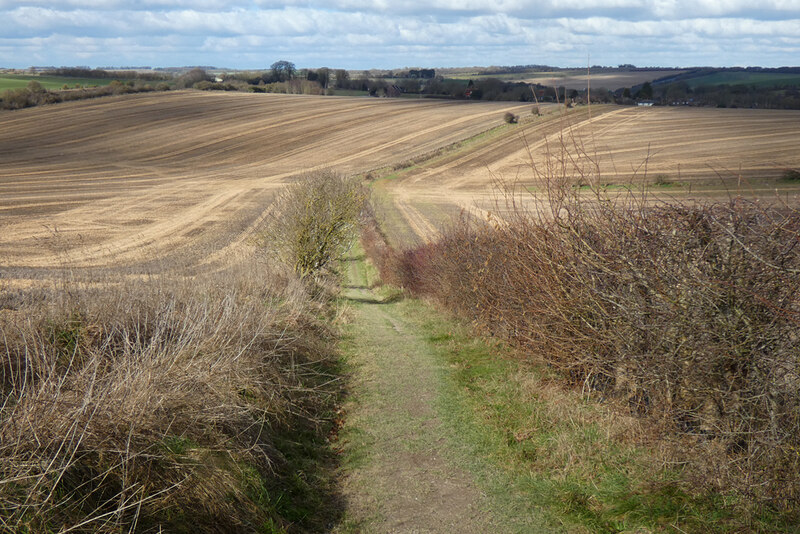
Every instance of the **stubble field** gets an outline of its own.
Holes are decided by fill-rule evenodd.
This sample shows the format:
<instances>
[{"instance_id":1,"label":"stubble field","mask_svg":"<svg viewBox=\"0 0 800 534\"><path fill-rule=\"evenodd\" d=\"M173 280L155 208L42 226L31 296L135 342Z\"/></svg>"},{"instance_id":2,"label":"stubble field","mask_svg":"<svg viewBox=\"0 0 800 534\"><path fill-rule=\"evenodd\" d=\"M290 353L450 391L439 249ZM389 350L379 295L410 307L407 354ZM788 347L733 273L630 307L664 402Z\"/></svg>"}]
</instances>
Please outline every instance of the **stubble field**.
<instances>
[{"instance_id":1,"label":"stubble field","mask_svg":"<svg viewBox=\"0 0 800 534\"><path fill-rule=\"evenodd\" d=\"M431 238L445 219L462 208L496 213L496 181L515 182L531 192L541 191L540 175L561 158L582 169L597 184L650 184L652 198L726 195L730 192L795 201L799 185L779 180L786 168L800 168L800 112L679 108L581 107L564 112L555 106L541 106L542 116L532 116L530 104L391 100L183 92L170 94L133 95L8 112L0 116L0 265L5 279L24 284L63 269L101 268L137 275L169 271L188 273L219 268L248 246L277 189L307 171L327 166L351 174L393 167L448 146L449 150L396 172L378 184L377 191L392 240L403 245ZM503 125L506 110L520 115L520 125Z\"/></svg>"},{"instance_id":2,"label":"stubble field","mask_svg":"<svg viewBox=\"0 0 800 534\"><path fill-rule=\"evenodd\" d=\"M736 195L793 203L798 201L800 182L781 180L787 169L800 169L800 112L767 110L593 106L527 117L495 137L477 142L466 150L456 151L403 173L384 184L395 219L407 223L394 234L395 242L429 240L443 220L462 209L475 210L485 215L503 209L496 202L506 202L498 192L498 184L513 185L521 195L517 201L541 200L544 194L543 176L567 173L588 197L595 194L589 187L598 187L608 193L646 190L652 202L666 199L721 198Z\"/></svg>"},{"instance_id":3,"label":"stubble field","mask_svg":"<svg viewBox=\"0 0 800 534\"><path fill-rule=\"evenodd\" d=\"M5 113L0 117L0 264L5 278L32 279L47 276L52 269L111 268L136 274L175 270L189 272L223 263L249 241L277 189L303 172L327 166L346 173L365 172L376 166L395 163L431 151L501 123L504 111L520 109L520 105L392 101L360 98L315 98L280 95L219 94L183 92L174 94L136 95L50 106Z\"/></svg>"}]
</instances>

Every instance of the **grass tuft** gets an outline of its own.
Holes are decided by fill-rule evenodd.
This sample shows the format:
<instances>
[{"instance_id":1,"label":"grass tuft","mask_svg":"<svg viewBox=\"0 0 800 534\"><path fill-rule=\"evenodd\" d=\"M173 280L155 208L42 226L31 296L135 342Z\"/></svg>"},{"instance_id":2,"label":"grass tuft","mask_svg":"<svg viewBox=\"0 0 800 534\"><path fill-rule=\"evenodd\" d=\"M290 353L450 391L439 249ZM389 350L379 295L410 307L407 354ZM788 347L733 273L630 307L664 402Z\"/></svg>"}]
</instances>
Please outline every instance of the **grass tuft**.
<instances>
[{"instance_id":1,"label":"grass tuft","mask_svg":"<svg viewBox=\"0 0 800 534\"><path fill-rule=\"evenodd\" d=\"M782 175L782 180L789 182L796 182L800 181L800 170L794 169L786 169Z\"/></svg>"}]
</instances>

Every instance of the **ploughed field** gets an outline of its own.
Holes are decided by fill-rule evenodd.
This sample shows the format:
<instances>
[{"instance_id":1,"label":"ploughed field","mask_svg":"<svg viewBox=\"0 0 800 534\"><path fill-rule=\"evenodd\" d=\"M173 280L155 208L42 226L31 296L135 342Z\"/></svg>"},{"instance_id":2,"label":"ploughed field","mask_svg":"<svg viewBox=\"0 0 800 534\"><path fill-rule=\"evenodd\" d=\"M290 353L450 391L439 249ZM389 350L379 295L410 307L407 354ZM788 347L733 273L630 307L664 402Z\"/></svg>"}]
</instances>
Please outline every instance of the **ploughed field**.
<instances>
[{"instance_id":1,"label":"ploughed field","mask_svg":"<svg viewBox=\"0 0 800 534\"><path fill-rule=\"evenodd\" d=\"M800 111L658 107L581 106L565 113L551 112L538 117L522 115L522 121L493 137L477 141L466 149L455 151L404 172L396 179L386 183L386 210L397 228L391 236L395 242L414 242L431 238L443 220L462 209L471 209L483 214L503 212L505 199L497 195L497 183L514 184L522 202L544 199L544 176L565 173L587 198L595 195L588 186L597 186L611 196L629 191L646 192L650 201L677 199L721 199L737 195L798 204L800 181L782 179L788 169L800 170Z\"/></svg>"},{"instance_id":2,"label":"ploughed field","mask_svg":"<svg viewBox=\"0 0 800 534\"><path fill-rule=\"evenodd\" d=\"M542 177L566 160L569 174L587 173L583 183L599 184L647 186L651 198L725 197L732 193L796 202L800 183L780 180L786 169L800 169L800 111L583 106L563 112L556 106L541 106L542 116L531 115L531 104L189 92L129 95L0 113L0 278L23 284L69 270L104 269L113 274L189 273L220 268L239 254L249 252L276 190L310 170L329 166L343 173L364 173L374 169L403 168L389 179L380 181L376 193L392 241L401 245L432 238L445 218L465 208L484 215L503 210L496 203L496 181L516 182L524 192L542 193ZM520 124L505 125L502 117L508 110L520 116ZM431 153L433 157L408 167L401 164Z\"/></svg>"},{"instance_id":3,"label":"ploughed field","mask_svg":"<svg viewBox=\"0 0 800 534\"><path fill-rule=\"evenodd\" d=\"M0 113L0 277L23 282L71 269L99 268L136 275L171 271L188 273L225 264L233 256L249 246L277 188L316 168L330 167L346 173L358 173L408 160L503 123L503 115L508 109L519 114L524 107L514 103L477 103L195 92L134 95L77 102Z\"/></svg>"}]
</instances>

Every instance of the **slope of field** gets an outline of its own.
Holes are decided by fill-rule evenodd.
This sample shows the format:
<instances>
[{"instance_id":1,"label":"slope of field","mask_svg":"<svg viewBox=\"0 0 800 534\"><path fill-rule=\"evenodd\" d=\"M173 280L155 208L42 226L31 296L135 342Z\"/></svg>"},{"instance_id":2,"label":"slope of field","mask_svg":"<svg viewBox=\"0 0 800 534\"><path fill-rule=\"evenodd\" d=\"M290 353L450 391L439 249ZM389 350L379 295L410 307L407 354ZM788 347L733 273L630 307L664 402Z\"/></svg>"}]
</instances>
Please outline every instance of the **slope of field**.
<instances>
[{"instance_id":1,"label":"slope of field","mask_svg":"<svg viewBox=\"0 0 800 534\"><path fill-rule=\"evenodd\" d=\"M141 274L221 262L249 239L268 206L276 188L308 170L330 166L348 174L398 162L454 142L501 123L506 110L519 111L520 104L476 103L309 97L231 93L182 92L165 94L132 95L0 113L0 263L4 277L38 277L53 268L113 267Z\"/></svg>"},{"instance_id":2,"label":"slope of field","mask_svg":"<svg viewBox=\"0 0 800 534\"><path fill-rule=\"evenodd\" d=\"M790 111L687 108L656 108L593 106L591 119L587 107L577 108L562 116L550 115L526 122L491 143L477 144L462 152L409 171L386 185L395 207L417 238L425 239L431 236L439 220L461 208L478 209L486 212L494 210L492 187L497 180L519 183L532 189L541 189L540 179L550 166L566 158L570 172L579 167L598 184L652 184L657 181L664 184L656 194L724 195L741 184L745 195L774 197L777 186L781 194L798 195L800 184L779 182L786 168L800 168L800 112Z\"/></svg>"},{"instance_id":3,"label":"slope of field","mask_svg":"<svg viewBox=\"0 0 800 534\"><path fill-rule=\"evenodd\" d=\"M547 71L538 71L532 70L521 72L493 74L485 74L478 72L472 72L467 69L448 69L444 71L446 77L456 79L472 79L495 78L510 82L538 83L550 87L564 87L568 89L585 90L587 86L587 72L585 68ZM596 88L604 88L612 91L620 88L634 86L666 76L677 76L687 71L679 70L642 70L632 71L612 69L604 69L599 71L595 70L591 71L591 87Z\"/></svg>"},{"instance_id":4,"label":"slope of field","mask_svg":"<svg viewBox=\"0 0 800 534\"><path fill-rule=\"evenodd\" d=\"M621 88L634 86L666 76L680 75L683 71L670 70L664 71L628 71L594 72L587 76L586 69L554 73L550 72L538 73L520 78L520 80L529 83L536 83L551 87L564 87L570 90L585 90L589 81L592 88L602 88L613 91Z\"/></svg>"},{"instance_id":5,"label":"slope of field","mask_svg":"<svg viewBox=\"0 0 800 534\"><path fill-rule=\"evenodd\" d=\"M102 86L109 85L113 79L89 78L81 78L50 76L41 76L2 74L0 77L0 92L10 89L25 88L30 81L37 81L40 85L46 89L62 89L64 84L73 89L77 84L84 86L93 85Z\"/></svg>"},{"instance_id":6,"label":"slope of field","mask_svg":"<svg viewBox=\"0 0 800 534\"><path fill-rule=\"evenodd\" d=\"M761 72L736 72L722 71L689 78L685 80L692 89L703 86L732 85L773 86L778 87L796 85L800 84L800 75L787 73Z\"/></svg>"}]
</instances>

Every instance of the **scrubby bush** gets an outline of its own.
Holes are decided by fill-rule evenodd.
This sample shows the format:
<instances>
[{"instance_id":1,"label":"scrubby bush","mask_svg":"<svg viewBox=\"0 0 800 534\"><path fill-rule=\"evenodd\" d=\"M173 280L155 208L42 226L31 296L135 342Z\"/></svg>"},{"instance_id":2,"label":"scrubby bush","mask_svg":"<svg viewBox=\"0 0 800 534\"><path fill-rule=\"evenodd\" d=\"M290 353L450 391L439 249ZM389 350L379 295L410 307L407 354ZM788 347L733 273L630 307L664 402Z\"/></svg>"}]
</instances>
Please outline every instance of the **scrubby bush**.
<instances>
[{"instance_id":1,"label":"scrubby bush","mask_svg":"<svg viewBox=\"0 0 800 534\"><path fill-rule=\"evenodd\" d=\"M286 188L276 199L274 212L266 226L265 235L267 245L275 248L282 259L302 278L331 270L351 244L358 229L358 224L368 196L368 191L357 178L345 176L329 170L325 170L304 174L296 183Z\"/></svg>"},{"instance_id":2,"label":"scrubby bush","mask_svg":"<svg viewBox=\"0 0 800 534\"><path fill-rule=\"evenodd\" d=\"M786 169L781 176L784 181L790 181L795 182L800 181L800 170L794 169Z\"/></svg>"},{"instance_id":3,"label":"scrubby bush","mask_svg":"<svg viewBox=\"0 0 800 534\"><path fill-rule=\"evenodd\" d=\"M100 69L91 69L75 67L64 67L60 68L47 70L43 74L49 76L57 77L88 78L103 78L108 79L129 77L133 74L138 80L149 81L160 81L169 79L172 75L161 72L145 72L139 71L134 73L130 71L111 71Z\"/></svg>"},{"instance_id":4,"label":"scrubby bush","mask_svg":"<svg viewBox=\"0 0 800 534\"><path fill-rule=\"evenodd\" d=\"M59 93L48 91L41 86L38 81L32 80L27 84L26 88L7 90L3 92L0 101L0 109L18 109L57 102L60 101Z\"/></svg>"},{"instance_id":5,"label":"scrubby bush","mask_svg":"<svg viewBox=\"0 0 800 534\"><path fill-rule=\"evenodd\" d=\"M548 197L538 199L541 209L528 211L518 203L506 207L502 221L482 222L466 218L455 223L439 241L384 259L404 287L433 297L489 335L503 337L561 369L568 380L604 399L615 399L637 414L655 420L677 441L680 460L692 462L695 479L723 491L737 491L760 502L772 502L796 510L800 499L800 301L800 213L784 206L770 207L736 198L728 203L686 204L675 202L653 205L632 194L611 197L599 192L589 198L571 185L570 174L556 171L541 179L549 188Z\"/></svg>"},{"instance_id":6,"label":"scrubby bush","mask_svg":"<svg viewBox=\"0 0 800 534\"><path fill-rule=\"evenodd\" d=\"M518 121L518 117L514 114L510 112L506 112L504 116L504 121L509 124L516 124Z\"/></svg>"},{"instance_id":7,"label":"scrubby bush","mask_svg":"<svg viewBox=\"0 0 800 534\"><path fill-rule=\"evenodd\" d=\"M176 81L176 87L180 89L193 87L197 83L203 81L211 81L212 79L205 70L199 68L195 68L178 77Z\"/></svg>"},{"instance_id":8,"label":"scrubby bush","mask_svg":"<svg viewBox=\"0 0 800 534\"><path fill-rule=\"evenodd\" d=\"M668 176L663 174L657 174L654 180L654 184L659 186L663 186L668 185L671 183L669 180Z\"/></svg>"},{"instance_id":9,"label":"scrubby bush","mask_svg":"<svg viewBox=\"0 0 800 534\"><path fill-rule=\"evenodd\" d=\"M25 88L31 93L36 94L40 94L45 92L45 90L39 82L35 80L30 80Z\"/></svg>"},{"instance_id":10,"label":"scrubby bush","mask_svg":"<svg viewBox=\"0 0 800 534\"><path fill-rule=\"evenodd\" d=\"M33 102L30 97L30 93L25 89L11 89L3 92L0 98L0 103L3 109L19 109L33 105Z\"/></svg>"},{"instance_id":11,"label":"scrubby bush","mask_svg":"<svg viewBox=\"0 0 800 534\"><path fill-rule=\"evenodd\" d=\"M321 95L325 93L319 82L315 81L310 81L306 79L293 79L289 81L269 83L257 86L242 86L242 89L248 89L252 92L260 92L286 94Z\"/></svg>"},{"instance_id":12,"label":"scrubby bush","mask_svg":"<svg viewBox=\"0 0 800 534\"><path fill-rule=\"evenodd\" d=\"M131 82L123 83L114 79L109 85L81 89L80 83L76 85L77 90L49 91L42 88L38 82L32 81L26 89L6 90L0 98L0 109L18 109L46 104L87 99L103 96L153 91L153 87L148 84L139 84ZM158 90L169 90L169 86L163 83L158 86Z\"/></svg>"},{"instance_id":13,"label":"scrubby bush","mask_svg":"<svg viewBox=\"0 0 800 534\"><path fill-rule=\"evenodd\" d=\"M200 90L232 91L237 91L247 86L243 84L226 83L207 81L209 80L204 80L194 84L193 88Z\"/></svg>"}]
</instances>

